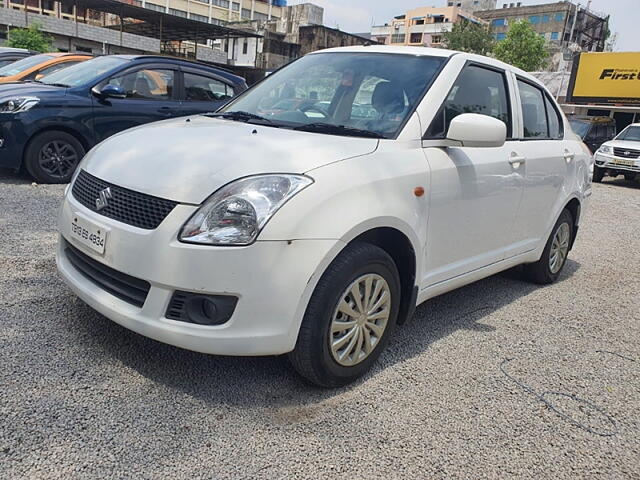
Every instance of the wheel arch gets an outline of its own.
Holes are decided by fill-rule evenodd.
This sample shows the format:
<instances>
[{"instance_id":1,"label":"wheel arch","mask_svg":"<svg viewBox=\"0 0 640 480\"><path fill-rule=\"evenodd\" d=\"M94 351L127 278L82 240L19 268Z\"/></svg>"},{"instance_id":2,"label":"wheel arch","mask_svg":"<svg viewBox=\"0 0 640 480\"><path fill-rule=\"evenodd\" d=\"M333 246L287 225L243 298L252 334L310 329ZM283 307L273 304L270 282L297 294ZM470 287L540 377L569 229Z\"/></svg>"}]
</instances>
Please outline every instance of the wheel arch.
<instances>
[{"instance_id":1,"label":"wheel arch","mask_svg":"<svg viewBox=\"0 0 640 480\"><path fill-rule=\"evenodd\" d=\"M577 197L573 197L564 206L563 210L568 210L572 216L574 224L573 232L569 248L571 250L573 247L577 234L579 227L581 211L581 203Z\"/></svg>"},{"instance_id":2,"label":"wheel arch","mask_svg":"<svg viewBox=\"0 0 640 480\"><path fill-rule=\"evenodd\" d=\"M85 151L85 155L90 149L93 143L88 138L77 130L65 125L49 125L38 130L29 137L23 150L23 155L22 162L26 162L26 156L30 145L36 137L44 133L52 131L60 131L68 134L72 136L81 143Z\"/></svg>"}]
</instances>

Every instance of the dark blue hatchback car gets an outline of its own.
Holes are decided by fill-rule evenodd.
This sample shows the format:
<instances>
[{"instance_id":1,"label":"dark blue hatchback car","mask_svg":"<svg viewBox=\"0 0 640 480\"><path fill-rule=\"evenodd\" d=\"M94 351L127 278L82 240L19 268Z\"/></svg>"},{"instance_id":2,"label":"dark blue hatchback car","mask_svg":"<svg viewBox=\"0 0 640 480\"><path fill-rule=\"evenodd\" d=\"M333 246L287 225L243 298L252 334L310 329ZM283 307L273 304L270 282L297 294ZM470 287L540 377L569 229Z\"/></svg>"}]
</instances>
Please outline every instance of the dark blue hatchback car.
<instances>
[{"instance_id":1,"label":"dark blue hatchback car","mask_svg":"<svg viewBox=\"0 0 640 480\"><path fill-rule=\"evenodd\" d=\"M47 75L38 82L14 83L0 85L0 166L17 170L23 166L40 183L65 183L70 180L80 160L91 147L117 132L139 125L168 118L215 111L232 97L248 88L244 79L223 70L197 63L161 56L140 56L114 55L95 58Z\"/></svg>"}]
</instances>

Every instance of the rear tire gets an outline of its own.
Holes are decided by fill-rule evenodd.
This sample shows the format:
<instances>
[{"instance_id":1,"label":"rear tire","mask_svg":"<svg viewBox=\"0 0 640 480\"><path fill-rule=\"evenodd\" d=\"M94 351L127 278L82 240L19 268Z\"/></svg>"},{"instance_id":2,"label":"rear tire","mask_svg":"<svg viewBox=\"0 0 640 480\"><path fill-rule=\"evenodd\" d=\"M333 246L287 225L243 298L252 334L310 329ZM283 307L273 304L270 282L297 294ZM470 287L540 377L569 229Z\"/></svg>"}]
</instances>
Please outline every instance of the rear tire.
<instances>
[{"instance_id":1,"label":"rear tire","mask_svg":"<svg viewBox=\"0 0 640 480\"><path fill-rule=\"evenodd\" d=\"M303 319L295 349L289 355L289 360L296 371L309 382L322 387L339 387L352 382L369 370L386 346L396 324L400 303L400 280L397 268L391 257L379 247L364 243L356 243L346 247L327 269L318 283L308 305Z\"/></svg>"},{"instance_id":2,"label":"rear tire","mask_svg":"<svg viewBox=\"0 0 640 480\"><path fill-rule=\"evenodd\" d=\"M33 137L26 148L24 160L25 166L30 175L38 182L47 184L62 183L69 183L80 161L85 154L84 146L73 136L63 131L46 131Z\"/></svg>"},{"instance_id":3,"label":"rear tire","mask_svg":"<svg viewBox=\"0 0 640 480\"><path fill-rule=\"evenodd\" d=\"M564 209L554 227L539 261L534 263L525 265L525 272L528 278L535 283L543 285L552 283L556 281L560 275L566 263L575 229L573 215L566 209Z\"/></svg>"},{"instance_id":4,"label":"rear tire","mask_svg":"<svg viewBox=\"0 0 640 480\"><path fill-rule=\"evenodd\" d=\"M637 175L636 173L625 173L624 176L625 180L631 182L635 180Z\"/></svg>"},{"instance_id":5,"label":"rear tire","mask_svg":"<svg viewBox=\"0 0 640 480\"><path fill-rule=\"evenodd\" d=\"M601 168L597 166L594 166L593 178L593 182L597 183L601 183L603 179L605 171Z\"/></svg>"}]
</instances>

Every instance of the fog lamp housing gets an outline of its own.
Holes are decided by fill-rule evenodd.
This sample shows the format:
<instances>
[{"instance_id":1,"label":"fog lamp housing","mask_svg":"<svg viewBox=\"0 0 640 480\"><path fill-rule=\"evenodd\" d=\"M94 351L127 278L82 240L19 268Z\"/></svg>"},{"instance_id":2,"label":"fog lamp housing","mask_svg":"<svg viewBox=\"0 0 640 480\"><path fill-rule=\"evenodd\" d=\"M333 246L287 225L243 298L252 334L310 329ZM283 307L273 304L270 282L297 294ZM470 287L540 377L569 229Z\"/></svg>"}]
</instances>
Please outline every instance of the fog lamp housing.
<instances>
[{"instance_id":1,"label":"fog lamp housing","mask_svg":"<svg viewBox=\"0 0 640 480\"><path fill-rule=\"evenodd\" d=\"M166 312L165 317L169 319L202 325L213 326L221 325L227 322L232 316L236 306L238 298L234 296L224 295L210 295L179 291L175 291L172 297Z\"/></svg>"}]
</instances>

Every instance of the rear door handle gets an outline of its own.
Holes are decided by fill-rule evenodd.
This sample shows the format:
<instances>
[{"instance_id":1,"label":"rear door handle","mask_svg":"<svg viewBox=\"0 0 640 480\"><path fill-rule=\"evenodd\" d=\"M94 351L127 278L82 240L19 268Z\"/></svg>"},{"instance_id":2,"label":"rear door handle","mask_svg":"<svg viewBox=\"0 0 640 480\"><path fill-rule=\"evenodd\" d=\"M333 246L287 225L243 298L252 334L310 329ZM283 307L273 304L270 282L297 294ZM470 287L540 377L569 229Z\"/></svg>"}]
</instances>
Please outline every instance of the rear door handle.
<instances>
[{"instance_id":1,"label":"rear door handle","mask_svg":"<svg viewBox=\"0 0 640 480\"><path fill-rule=\"evenodd\" d=\"M575 158L575 154L567 150L566 149L563 155L563 156L567 163L569 163Z\"/></svg>"}]
</instances>

